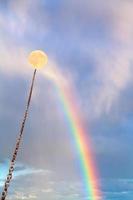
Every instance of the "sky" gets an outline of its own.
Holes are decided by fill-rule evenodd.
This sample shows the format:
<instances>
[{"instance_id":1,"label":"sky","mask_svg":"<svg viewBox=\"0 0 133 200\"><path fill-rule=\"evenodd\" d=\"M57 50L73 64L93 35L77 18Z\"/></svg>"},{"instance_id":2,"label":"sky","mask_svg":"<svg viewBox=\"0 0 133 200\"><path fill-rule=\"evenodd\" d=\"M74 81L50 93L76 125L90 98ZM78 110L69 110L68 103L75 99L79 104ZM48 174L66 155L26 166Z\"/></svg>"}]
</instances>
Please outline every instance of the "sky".
<instances>
[{"instance_id":1,"label":"sky","mask_svg":"<svg viewBox=\"0 0 133 200\"><path fill-rule=\"evenodd\" d=\"M99 174L99 179L103 196L103 200L132 200L133 196L133 159L132 155L133 151L132 147L133 135L133 105L132 101L133 97L133 71L132 67L133 61L132 57L133 47L133 28L132 24L133 18L133 4L132 0L44 0L0 0L0 190L2 190L3 182L8 171L9 161L15 142L24 110L29 87L33 72L33 68L28 64L27 59L30 52L35 49L41 49L45 51L49 58L48 65L57 67L62 73L66 80L70 81L77 95L76 101L82 114L89 138L91 139L97 167ZM79 169L77 165L77 160L65 122L55 90L53 83L43 75L41 69L37 74L30 112L25 129L25 133L17 161L15 175L8 196L8 200L26 200L43 199L52 200L84 200L86 199Z\"/></svg>"}]
</instances>

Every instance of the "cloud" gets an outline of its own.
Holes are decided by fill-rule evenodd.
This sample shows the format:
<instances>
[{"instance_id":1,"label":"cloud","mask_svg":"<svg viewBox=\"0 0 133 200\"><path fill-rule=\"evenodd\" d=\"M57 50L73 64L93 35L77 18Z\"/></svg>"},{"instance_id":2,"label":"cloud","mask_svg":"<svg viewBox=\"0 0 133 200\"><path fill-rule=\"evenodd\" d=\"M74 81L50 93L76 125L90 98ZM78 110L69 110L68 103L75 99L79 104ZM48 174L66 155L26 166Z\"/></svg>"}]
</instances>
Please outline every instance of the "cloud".
<instances>
[{"instance_id":1,"label":"cloud","mask_svg":"<svg viewBox=\"0 0 133 200\"><path fill-rule=\"evenodd\" d=\"M35 169L31 167L29 167L23 164L19 163L17 163L15 169L13 177L14 177L14 180L19 179L23 176L31 175L36 174L46 174L51 172L47 170L38 169ZM10 161L9 160L5 160L2 164L1 162L1 167L0 182L0 187L3 186L4 182L4 181L6 178L8 171Z\"/></svg>"},{"instance_id":2,"label":"cloud","mask_svg":"<svg viewBox=\"0 0 133 200\"><path fill-rule=\"evenodd\" d=\"M122 42L125 45L130 45L132 44L132 40L133 36L132 37L133 29L131 25L133 17L132 11L133 3L132 1L118 1L117 6L118 7L114 7L113 12L114 10L113 28L112 26L113 31L112 31L114 35L113 35L118 42Z\"/></svg>"},{"instance_id":3,"label":"cloud","mask_svg":"<svg viewBox=\"0 0 133 200\"><path fill-rule=\"evenodd\" d=\"M26 195L22 192L15 192L15 194L8 198L11 200L16 199L26 200L31 199L32 200L37 198L37 196L33 194L30 194Z\"/></svg>"},{"instance_id":4,"label":"cloud","mask_svg":"<svg viewBox=\"0 0 133 200\"><path fill-rule=\"evenodd\" d=\"M89 107L90 102L92 106L91 114L92 113L94 113L94 116L98 116L98 117L103 113L110 113L110 109L111 110L114 103L117 103L117 100L118 102L122 91L124 91L130 82L132 77L132 67L130 63L131 63L131 57L130 53L121 51L122 50L118 50L118 52L114 51L110 53L103 52L99 57L99 59L97 55L97 64L98 66L93 78L96 80L91 87L91 91L88 91L88 98L86 98L91 100L89 101L88 99L88 103L87 106Z\"/></svg>"},{"instance_id":5,"label":"cloud","mask_svg":"<svg viewBox=\"0 0 133 200\"><path fill-rule=\"evenodd\" d=\"M44 21L45 21L44 6L43 7L43 11L41 8L39 14L36 15L36 21L33 16L33 12L35 14L37 7L39 8L41 6L36 0L34 3L31 1L23 1L17 0L19 1L8 1L6 5L6 12L1 6L0 21L0 27L1 31L0 36L0 56L1 54L0 61L0 72L4 74L8 74L10 76L26 76L30 74L32 69L29 65L28 62L28 56L31 51L35 48L42 48L37 44L36 46L36 40L35 42L31 44L31 38L34 37L37 39L42 37L41 35L43 35L44 36L47 31L47 26ZM42 21L39 20L43 20L43 25L42 27ZM45 27L45 31L43 27L44 25Z\"/></svg>"},{"instance_id":6,"label":"cloud","mask_svg":"<svg viewBox=\"0 0 133 200\"><path fill-rule=\"evenodd\" d=\"M82 91L84 100L82 102L84 111L87 116L86 118L98 118L102 116L102 114L110 114L113 106L120 103L121 99L121 95L123 91L127 89L130 85L133 77L132 74L132 35L133 29L131 24L132 18L132 10L131 12L133 6L132 2L122 1L116 1L114 7L114 1L109 2L101 1L102 7L98 7L98 1L94 1L94 3L90 3L90 7L94 12L94 17L89 14L91 18L90 19L94 25L94 18L98 18L99 16L100 22L98 20L95 26L99 26L98 22L101 24L101 30L102 34L107 32L107 38L104 34L104 41L99 32L96 36L97 38L93 38L92 42L83 44L84 54L87 55L88 53L88 59L92 58L91 59L94 63L92 68L94 68L89 76L90 70L89 64L86 72L86 79L85 76L83 81L81 77L81 79L83 86ZM101 40L101 43L97 43L97 39L99 41ZM89 47L91 44L91 50Z\"/></svg>"},{"instance_id":7,"label":"cloud","mask_svg":"<svg viewBox=\"0 0 133 200\"><path fill-rule=\"evenodd\" d=\"M86 199L86 197L84 194L82 186L80 183L70 182L58 180L53 180L51 185L51 180L47 177L45 177L41 175L42 179L40 181L40 177L33 175L33 180L31 185L31 181L32 180L28 181L28 188L21 184L21 182L17 182L17 184L14 190L14 186L13 189L12 193L9 194L9 199L17 199L19 195L20 200L21 199L28 199L28 197L32 199L36 198L35 197L41 200L42 200L45 198L49 199L47 200L62 199L78 199L78 200L82 199ZM27 186L27 178L25 178L24 182Z\"/></svg>"},{"instance_id":8,"label":"cloud","mask_svg":"<svg viewBox=\"0 0 133 200\"><path fill-rule=\"evenodd\" d=\"M14 178L11 185L11 189L8 194L8 197L10 200L14 199L18 199L18 198L23 200L26 199L34 199L39 198L37 199L43 200L44 198L51 199L60 199L64 198L69 199L67 198L80 199L85 199L83 186L80 182L71 181L61 179L56 177L56 172L45 169L39 169L31 167L21 163L17 163L14 174ZM3 169L4 169L9 167L7 165L9 161L6 161L2 163ZM4 183L4 181L2 177L0 178L1 184L0 183L1 190ZM2 172L4 178L5 173L2 169Z\"/></svg>"}]
</instances>

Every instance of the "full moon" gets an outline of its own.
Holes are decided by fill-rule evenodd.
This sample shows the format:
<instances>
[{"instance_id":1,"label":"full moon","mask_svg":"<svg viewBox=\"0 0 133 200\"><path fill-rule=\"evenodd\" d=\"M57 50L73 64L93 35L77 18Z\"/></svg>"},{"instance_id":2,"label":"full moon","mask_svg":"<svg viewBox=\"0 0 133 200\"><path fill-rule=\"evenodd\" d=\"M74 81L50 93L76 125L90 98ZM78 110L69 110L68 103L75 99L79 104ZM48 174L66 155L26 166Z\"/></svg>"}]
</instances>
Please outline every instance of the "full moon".
<instances>
[{"instance_id":1,"label":"full moon","mask_svg":"<svg viewBox=\"0 0 133 200\"><path fill-rule=\"evenodd\" d=\"M46 65L48 61L48 57L47 56L43 51L39 50L34 50L36 51L32 51L29 56L28 60L31 65L35 68L38 69L36 68L41 68L45 66Z\"/></svg>"}]
</instances>

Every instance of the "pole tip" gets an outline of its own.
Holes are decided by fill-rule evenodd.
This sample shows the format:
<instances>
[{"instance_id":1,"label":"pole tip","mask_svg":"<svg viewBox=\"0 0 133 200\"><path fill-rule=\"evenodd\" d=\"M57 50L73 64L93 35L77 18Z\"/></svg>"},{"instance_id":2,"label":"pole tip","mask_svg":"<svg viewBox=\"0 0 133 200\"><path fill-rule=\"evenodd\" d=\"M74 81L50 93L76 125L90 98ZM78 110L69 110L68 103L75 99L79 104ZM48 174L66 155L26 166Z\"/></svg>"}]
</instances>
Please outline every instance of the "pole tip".
<instances>
[{"instance_id":1,"label":"pole tip","mask_svg":"<svg viewBox=\"0 0 133 200\"><path fill-rule=\"evenodd\" d=\"M43 67L47 64L48 60L48 58L46 54L41 50L34 50L36 51L32 51L29 56L28 58L28 62L35 68L38 69L39 67L39 69Z\"/></svg>"}]
</instances>

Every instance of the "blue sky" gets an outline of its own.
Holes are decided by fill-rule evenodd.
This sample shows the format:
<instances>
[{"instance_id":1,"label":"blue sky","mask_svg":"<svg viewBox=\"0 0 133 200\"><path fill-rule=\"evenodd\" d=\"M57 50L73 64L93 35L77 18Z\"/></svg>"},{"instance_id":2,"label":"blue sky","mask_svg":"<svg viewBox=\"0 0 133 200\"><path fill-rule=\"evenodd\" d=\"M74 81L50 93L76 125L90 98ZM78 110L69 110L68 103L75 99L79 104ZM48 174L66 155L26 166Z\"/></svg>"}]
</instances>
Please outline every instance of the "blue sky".
<instances>
[{"instance_id":1,"label":"blue sky","mask_svg":"<svg viewBox=\"0 0 133 200\"><path fill-rule=\"evenodd\" d=\"M133 127L133 106L132 102L133 96L133 71L132 67L133 37L133 29L132 25L133 17L132 11L133 7L133 2L129 0L51 0L7 0L1 2L0 11L0 187L7 170L8 164L18 131L24 108L29 85L33 70L27 63L27 57L30 51L36 49L42 49L49 55L49 66L57 66L67 78L72 80L73 85L78 96L77 102L82 112L87 129L92 141L100 177L101 186L105 200L132 200L133 196L133 159L132 155ZM65 127L65 119L63 119L58 109L58 101L53 84L43 76L41 72L38 72L30 111L30 115L26 125L24 140L19 154L15 178L11 186L9 194L9 199L19 199L58 200L62 199L81 200L86 199L83 189L76 160L77 159L72 147L69 136Z\"/></svg>"}]
</instances>

